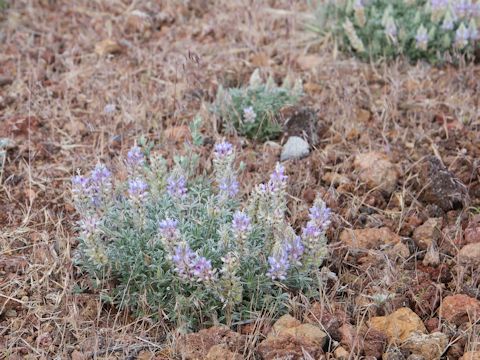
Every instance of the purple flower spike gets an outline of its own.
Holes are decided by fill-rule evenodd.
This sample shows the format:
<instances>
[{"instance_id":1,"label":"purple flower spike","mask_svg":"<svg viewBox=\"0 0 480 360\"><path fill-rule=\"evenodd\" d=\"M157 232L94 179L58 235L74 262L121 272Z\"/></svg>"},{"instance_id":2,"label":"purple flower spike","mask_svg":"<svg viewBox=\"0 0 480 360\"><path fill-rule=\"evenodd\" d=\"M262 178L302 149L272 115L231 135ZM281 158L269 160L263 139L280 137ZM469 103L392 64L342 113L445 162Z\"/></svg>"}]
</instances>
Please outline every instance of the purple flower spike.
<instances>
[{"instance_id":1,"label":"purple flower spike","mask_svg":"<svg viewBox=\"0 0 480 360\"><path fill-rule=\"evenodd\" d=\"M289 258L292 263L301 265L300 260L303 254L305 249L300 236L296 236L289 247L289 249L288 254Z\"/></svg>"},{"instance_id":2,"label":"purple flower spike","mask_svg":"<svg viewBox=\"0 0 480 360\"><path fill-rule=\"evenodd\" d=\"M143 165L144 161L144 155L140 148L137 146L135 146L131 148L127 154L127 164L132 167L135 167Z\"/></svg>"},{"instance_id":3,"label":"purple flower spike","mask_svg":"<svg viewBox=\"0 0 480 360\"><path fill-rule=\"evenodd\" d=\"M235 179L228 177L229 178L225 178L220 181L219 186L220 191L227 195L229 197L234 197L238 194L239 190L239 184Z\"/></svg>"},{"instance_id":4,"label":"purple flower spike","mask_svg":"<svg viewBox=\"0 0 480 360\"><path fill-rule=\"evenodd\" d=\"M230 143L226 141L223 141L223 142L216 144L214 148L215 156L218 158L223 158L233 153L233 145Z\"/></svg>"},{"instance_id":5,"label":"purple flower spike","mask_svg":"<svg viewBox=\"0 0 480 360\"><path fill-rule=\"evenodd\" d=\"M331 219L331 209L325 206L326 205L321 206L315 205L309 209L309 213L310 221L322 231L324 231L327 229L331 222L330 217Z\"/></svg>"},{"instance_id":6,"label":"purple flower spike","mask_svg":"<svg viewBox=\"0 0 480 360\"><path fill-rule=\"evenodd\" d=\"M196 279L198 282L212 280L214 273L212 269L211 261L199 255L191 250L188 244L180 244L175 247L173 256L171 257L174 264L174 270L178 273L181 278L188 279Z\"/></svg>"},{"instance_id":7,"label":"purple flower spike","mask_svg":"<svg viewBox=\"0 0 480 360\"><path fill-rule=\"evenodd\" d=\"M97 218L93 216L89 216L80 221L80 227L82 230L83 235L86 237L93 235L96 231L100 222Z\"/></svg>"},{"instance_id":8,"label":"purple flower spike","mask_svg":"<svg viewBox=\"0 0 480 360\"><path fill-rule=\"evenodd\" d=\"M440 10L446 8L448 5L448 0L431 0L430 3L431 7L433 11Z\"/></svg>"},{"instance_id":9,"label":"purple flower spike","mask_svg":"<svg viewBox=\"0 0 480 360\"><path fill-rule=\"evenodd\" d=\"M178 222L179 221L168 218L159 223L159 229L161 236L167 239L177 239L179 235L177 225L178 227Z\"/></svg>"},{"instance_id":10,"label":"purple flower spike","mask_svg":"<svg viewBox=\"0 0 480 360\"><path fill-rule=\"evenodd\" d=\"M187 192L186 184L186 180L184 176L177 177L173 176L170 176L167 180L167 190L169 194L173 197L177 197L180 198L185 196Z\"/></svg>"},{"instance_id":11,"label":"purple flower spike","mask_svg":"<svg viewBox=\"0 0 480 360\"><path fill-rule=\"evenodd\" d=\"M277 255L268 257L268 262L270 266L267 275L273 280L285 280L286 278L287 272L290 266L288 259L288 253L283 248Z\"/></svg>"},{"instance_id":12,"label":"purple flower spike","mask_svg":"<svg viewBox=\"0 0 480 360\"><path fill-rule=\"evenodd\" d=\"M199 282L211 280L213 276L213 272L212 268L211 261L206 259L205 257L198 256L192 264L192 273L197 279L197 281L201 281Z\"/></svg>"},{"instance_id":13,"label":"purple flower spike","mask_svg":"<svg viewBox=\"0 0 480 360\"><path fill-rule=\"evenodd\" d=\"M238 234L244 234L250 231L251 229L251 225L250 218L245 213L238 211L234 214L234 215L232 223L232 227L234 232Z\"/></svg>"},{"instance_id":14,"label":"purple flower spike","mask_svg":"<svg viewBox=\"0 0 480 360\"><path fill-rule=\"evenodd\" d=\"M99 185L103 185L109 183L111 177L111 173L105 165L98 163L94 169L91 174L91 180L95 183Z\"/></svg>"},{"instance_id":15,"label":"purple flower spike","mask_svg":"<svg viewBox=\"0 0 480 360\"><path fill-rule=\"evenodd\" d=\"M172 256L172 260L174 264L174 270L178 273L180 277L187 279L191 277L191 272L192 262L196 259L196 255L190 248L187 244L180 244L175 247L174 251L174 255Z\"/></svg>"},{"instance_id":16,"label":"purple flower spike","mask_svg":"<svg viewBox=\"0 0 480 360\"><path fill-rule=\"evenodd\" d=\"M129 185L128 192L131 197L137 199L143 199L145 196L147 192L148 188L148 186L146 182L140 179L129 180Z\"/></svg>"},{"instance_id":17,"label":"purple flower spike","mask_svg":"<svg viewBox=\"0 0 480 360\"><path fill-rule=\"evenodd\" d=\"M269 189L274 192L282 188L286 183L287 178L288 178L285 174L285 168L279 163L277 163L275 169L270 176L270 179L268 185Z\"/></svg>"},{"instance_id":18,"label":"purple flower spike","mask_svg":"<svg viewBox=\"0 0 480 360\"><path fill-rule=\"evenodd\" d=\"M302 234L304 238L315 238L320 236L321 234L321 232L319 228L311 221L309 221L306 226L302 229Z\"/></svg>"},{"instance_id":19,"label":"purple flower spike","mask_svg":"<svg viewBox=\"0 0 480 360\"><path fill-rule=\"evenodd\" d=\"M72 191L76 194L81 194L86 192L88 188L89 179L86 177L79 175L77 175L72 178Z\"/></svg>"}]
</instances>

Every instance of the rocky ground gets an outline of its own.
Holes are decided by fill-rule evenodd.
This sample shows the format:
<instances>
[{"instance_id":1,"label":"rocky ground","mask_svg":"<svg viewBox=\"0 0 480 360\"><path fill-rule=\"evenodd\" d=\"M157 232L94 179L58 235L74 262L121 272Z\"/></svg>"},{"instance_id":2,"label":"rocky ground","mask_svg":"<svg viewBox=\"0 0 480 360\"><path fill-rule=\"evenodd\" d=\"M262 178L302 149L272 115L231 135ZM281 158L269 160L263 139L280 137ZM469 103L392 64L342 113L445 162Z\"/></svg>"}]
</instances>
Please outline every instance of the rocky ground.
<instances>
[{"instance_id":1,"label":"rocky ground","mask_svg":"<svg viewBox=\"0 0 480 360\"><path fill-rule=\"evenodd\" d=\"M303 25L312 19L312 10L302 1L110 1L18 0L0 14L0 135L4 157L0 156L0 260L0 357L7 359L241 359L245 358L284 359L480 359L480 65L470 64L440 68L402 63L368 65L337 53L331 43L305 30ZM76 244L74 227L75 217L69 192L70 178L77 168L88 169L99 159L110 164L142 134L158 144L165 154L173 154L188 137L187 126L197 112L205 119L202 131L210 143L224 135L208 108L219 86L241 86L256 68L280 81L287 76L302 79L306 95L298 107L281 110L285 133L278 140L260 144L238 136L230 136L246 166L241 180L245 194L258 180L264 180L281 156L289 174L290 214L295 224L303 224L316 193L321 193L336 215L328 235L330 255L324 267L321 302L292 304L292 311L275 322L259 318L233 329L215 327L187 335L178 335L147 318L137 318L101 304L100 297L71 263ZM112 112L104 113L106 104L116 104Z\"/></svg>"}]
</instances>

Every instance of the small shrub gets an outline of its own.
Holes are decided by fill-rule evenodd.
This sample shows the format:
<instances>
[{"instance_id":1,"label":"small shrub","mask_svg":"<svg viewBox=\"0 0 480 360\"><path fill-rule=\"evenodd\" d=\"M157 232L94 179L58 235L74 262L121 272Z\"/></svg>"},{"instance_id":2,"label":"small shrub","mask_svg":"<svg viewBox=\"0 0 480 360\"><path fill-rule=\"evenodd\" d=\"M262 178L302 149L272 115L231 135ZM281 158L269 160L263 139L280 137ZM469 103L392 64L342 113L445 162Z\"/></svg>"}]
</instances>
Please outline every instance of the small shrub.
<instances>
[{"instance_id":1,"label":"small shrub","mask_svg":"<svg viewBox=\"0 0 480 360\"><path fill-rule=\"evenodd\" d=\"M292 87L285 83L282 87L277 87L271 78L265 84L261 80L257 70L252 75L249 84L246 88L233 88L225 89L222 87L219 88L214 106L214 111L221 119L223 124L227 130L235 129L240 134L249 138L262 141L277 138L282 131L282 127L277 119L279 110L286 105L293 105L298 102L302 94L302 84L298 82Z\"/></svg>"},{"instance_id":2,"label":"small shrub","mask_svg":"<svg viewBox=\"0 0 480 360\"><path fill-rule=\"evenodd\" d=\"M479 35L477 24L480 18L480 4L474 3L470 0L358 0L336 1L330 0L320 8L319 17L320 25L318 29L330 29L344 51L351 52L365 60L384 58L393 58L402 55L413 61L423 59L435 64L444 62L448 58L453 59L462 54L470 56L478 45Z\"/></svg>"},{"instance_id":3,"label":"small shrub","mask_svg":"<svg viewBox=\"0 0 480 360\"><path fill-rule=\"evenodd\" d=\"M94 284L101 288L104 299L122 308L127 306L138 315L159 315L168 322L183 328L193 329L202 324L210 324L218 321L227 324L253 318L273 309L280 316L294 293L301 292L308 296L318 296L318 269L326 254L325 230L329 224L330 211L319 198L310 210L310 219L299 237L286 219L286 177L282 166L277 164L268 182L254 188L243 208L238 198L239 190L234 164L235 152L231 144L223 142L215 145L212 177L199 176L194 165L198 157L176 157L174 168L168 169L165 160L135 146L130 150L124 164L126 177L116 179L104 164L97 164L89 176L76 175L71 182L75 206L80 216L79 227L79 244L76 263L91 276ZM188 153L193 154L196 148L189 148Z\"/></svg>"}]
</instances>

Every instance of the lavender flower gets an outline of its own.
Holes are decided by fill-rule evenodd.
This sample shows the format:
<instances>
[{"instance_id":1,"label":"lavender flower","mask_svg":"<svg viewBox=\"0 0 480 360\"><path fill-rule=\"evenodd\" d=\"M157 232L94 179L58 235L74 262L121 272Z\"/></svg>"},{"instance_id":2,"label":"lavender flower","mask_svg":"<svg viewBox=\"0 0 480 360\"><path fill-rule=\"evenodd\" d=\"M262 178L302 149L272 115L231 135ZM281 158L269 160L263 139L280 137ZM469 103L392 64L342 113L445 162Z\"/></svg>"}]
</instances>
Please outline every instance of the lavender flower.
<instances>
[{"instance_id":1,"label":"lavender flower","mask_svg":"<svg viewBox=\"0 0 480 360\"><path fill-rule=\"evenodd\" d=\"M190 280L195 279L199 282L211 280L214 276L214 272L212 269L211 261L203 257L192 251L188 245L184 243L176 246L174 250L174 254L172 257L172 261L174 264L174 270L181 278Z\"/></svg>"},{"instance_id":2,"label":"lavender flower","mask_svg":"<svg viewBox=\"0 0 480 360\"><path fill-rule=\"evenodd\" d=\"M476 2L478 3L473 3L470 5L469 12L471 17L474 18L478 17L480 14L480 2Z\"/></svg>"},{"instance_id":3,"label":"lavender flower","mask_svg":"<svg viewBox=\"0 0 480 360\"><path fill-rule=\"evenodd\" d=\"M447 31L449 31L453 29L454 27L454 20L452 15L450 11L447 11L445 15L444 19L441 26L442 30Z\"/></svg>"},{"instance_id":4,"label":"lavender flower","mask_svg":"<svg viewBox=\"0 0 480 360\"><path fill-rule=\"evenodd\" d=\"M244 234L248 233L251 229L251 222L249 217L243 212L237 211L234 215L232 223L232 228L235 234Z\"/></svg>"},{"instance_id":5,"label":"lavender flower","mask_svg":"<svg viewBox=\"0 0 480 360\"><path fill-rule=\"evenodd\" d=\"M104 186L109 184L111 179L111 173L108 169L104 164L98 163L94 169L91 174L91 180L98 185Z\"/></svg>"},{"instance_id":6,"label":"lavender flower","mask_svg":"<svg viewBox=\"0 0 480 360\"><path fill-rule=\"evenodd\" d=\"M431 0L430 3L430 4L432 11L444 10L448 5L448 0Z\"/></svg>"},{"instance_id":7,"label":"lavender flower","mask_svg":"<svg viewBox=\"0 0 480 360\"><path fill-rule=\"evenodd\" d=\"M219 184L218 184L220 192L224 195L231 198L235 197L238 194L239 190L239 184L237 180L232 177L227 177L222 179L221 179Z\"/></svg>"},{"instance_id":8,"label":"lavender flower","mask_svg":"<svg viewBox=\"0 0 480 360\"><path fill-rule=\"evenodd\" d=\"M127 163L131 168L135 168L144 164L144 155L142 151L139 146L135 146L131 148L127 154Z\"/></svg>"},{"instance_id":9,"label":"lavender flower","mask_svg":"<svg viewBox=\"0 0 480 360\"><path fill-rule=\"evenodd\" d=\"M177 197L180 198L185 196L187 192L186 184L186 180L184 176L179 176L177 177L173 175L167 179L167 190L169 194L173 197Z\"/></svg>"},{"instance_id":10,"label":"lavender flower","mask_svg":"<svg viewBox=\"0 0 480 360\"><path fill-rule=\"evenodd\" d=\"M469 24L468 30L469 34L469 39L473 41L479 39L479 35L477 26L474 19L472 18Z\"/></svg>"},{"instance_id":11,"label":"lavender flower","mask_svg":"<svg viewBox=\"0 0 480 360\"><path fill-rule=\"evenodd\" d=\"M81 220L79 223L82 233L85 238L88 238L94 234L97 230L100 223L99 219L97 217L93 216L88 216Z\"/></svg>"},{"instance_id":12,"label":"lavender flower","mask_svg":"<svg viewBox=\"0 0 480 360\"><path fill-rule=\"evenodd\" d=\"M109 115L113 114L116 110L116 105L111 103L112 104L109 104L105 105L104 109L104 113L107 115Z\"/></svg>"},{"instance_id":13,"label":"lavender flower","mask_svg":"<svg viewBox=\"0 0 480 360\"><path fill-rule=\"evenodd\" d=\"M304 246L308 249L310 258L318 257L320 253L324 251L325 243L325 232L331 222L331 211L320 198L317 198L309 212L309 220L306 225L302 230L302 239Z\"/></svg>"},{"instance_id":14,"label":"lavender flower","mask_svg":"<svg viewBox=\"0 0 480 360\"><path fill-rule=\"evenodd\" d=\"M417 32L415 37L417 49L418 48L422 50L426 50L428 45L429 37L427 30L422 24L417 31Z\"/></svg>"},{"instance_id":15,"label":"lavender flower","mask_svg":"<svg viewBox=\"0 0 480 360\"><path fill-rule=\"evenodd\" d=\"M268 257L269 268L267 274L272 280L285 280L286 278L287 272L290 266L288 258L288 251L283 246L275 255Z\"/></svg>"},{"instance_id":16,"label":"lavender flower","mask_svg":"<svg viewBox=\"0 0 480 360\"><path fill-rule=\"evenodd\" d=\"M471 7L470 1L468 0L456 0L454 1L453 2L453 8L455 16L456 17L462 18L466 16L470 13Z\"/></svg>"},{"instance_id":17,"label":"lavender flower","mask_svg":"<svg viewBox=\"0 0 480 360\"><path fill-rule=\"evenodd\" d=\"M129 196L134 199L136 200L140 200L144 198L145 197L147 193L148 187L147 183L141 179L132 179L134 180L129 180L128 185L129 185L128 190Z\"/></svg>"},{"instance_id":18,"label":"lavender flower","mask_svg":"<svg viewBox=\"0 0 480 360\"><path fill-rule=\"evenodd\" d=\"M353 9L355 9L355 10L364 8L364 5L363 0L355 0L353 4Z\"/></svg>"},{"instance_id":19,"label":"lavender flower","mask_svg":"<svg viewBox=\"0 0 480 360\"><path fill-rule=\"evenodd\" d=\"M232 155L233 153L233 146L231 143L224 141L215 145L214 150L216 158L224 158L229 155Z\"/></svg>"},{"instance_id":20,"label":"lavender flower","mask_svg":"<svg viewBox=\"0 0 480 360\"><path fill-rule=\"evenodd\" d=\"M211 261L206 259L205 257L199 256L197 255L193 263L192 264L192 274L196 277L198 282L203 282L208 281L212 279L214 275L214 273L212 269Z\"/></svg>"},{"instance_id":21,"label":"lavender flower","mask_svg":"<svg viewBox=\"0 0 480 360\"><path fill-rule=\"evenodd\" d=\"M162 237L170 239L178 239L179 237L179 232L177 227L178 225L178 221L170 218L166 218L168 219L162 220L159 224L159 230Z\"/></svg>"},{"instance_id":22,"label":"lavender flower","mask_svg":"<svg viewBox=\"0 0 480 360\"><path fill-rule=\"evenodd\" d=\"M397 28L394 19L390 16L386 19L385 26L385 34L386 34L388 38L395 39L396 39L397 33Z\"/></svg>"},{"instance_id":23,"label":"lavender flower","mask_svg":"<svg viewBox=\"0 0 480 360\"><path fill-rule=\"evenodd\" d=\"M456 47L461 49L467 46L470 35L469 31L466 26L462 22L461 24L456 31L455 36L455 45Z\"/></svg>"},{"instance_id":24,"label":"lavender flower","mask_svg":"<svg viewBox=\"0 0 480 360\"><path fill-rule=\"evenodd\" d=\"M192 276L192 264L195 260L197 255L192 251L188 245L184 243L185 244L180 244L175 247L173 256L172 257L172 261L174 265L174 271L178 273L181 278L188 279Z\"/></svg>"},{"instance_id":25,"label":"lavender flower","mask_svg":"<svg viewBox=\"0 0 480 360\"><path fill-rule=\"evenodd\" d=\"M254 123L256 119L256 114L252 106L248 106L250 107L244 108L243 112L243 116L246 123Z\"/></svg>"},{"instance_id":26,"label":"lavender flower","mask_svg":"<svg viewBox=\"0 0 480 360\"><path fill-rule=\"evenodd\" d=\"M270 176L270 181L269 179L268 188L273 192L278 191L285 188L286 184L286 181L288 177L284 174L285 170L283 166L279 163L277 163L275 169Z\"/></svg>"},{"instance_id":27,"label":"lavender flower","mask_svg":"<svg viewBox=\"0 0 480 360\"><path fill-rule=\"evenodd\" d=\"M78 196L79 195L84 194L86 193L88 188L89 178L79 175L77 175L72 178L72 190L73 194Z\"/></svg>"},{"instance_id":28,"label":"lavender flower","mask_svg":"<svg viewBox=\"0 0 480 360\"><path fill-rule=\"evenodd\" d=\"M321 232L326 231L331 222L330 217L331 219L331 209L325 206L323 202L321 204L317 203L309 209L309 215L311 223L315 225Z\"/></svg>"},{"instance_id":29,"label":"lavender flower","mask_svg":"<svg viewBox=\"0 0 480 360\"><path fill-rule=\"evenodd\" d=\"M292 264L301 265L301 264L300 260L303 254L305 249L302 240L300 236L296 236L291 243L288 248L288 255L289 259Z\"/></svg>"},{"instance_id":30,"label":"lavender flower","mask_svg":"<svg viewBox=\"0 0 480 360\"><path fill-rule=\"evenodd\" d=\"M74 176L72 179L72 191L74 196L78 199L85 200L95 207L99 207L102 203L103 200L110 190L112 186L111 177L111 173L105 165L99 163L94 168L89 177L84 177L80 175Z\"/></svg>"}]
</instances>

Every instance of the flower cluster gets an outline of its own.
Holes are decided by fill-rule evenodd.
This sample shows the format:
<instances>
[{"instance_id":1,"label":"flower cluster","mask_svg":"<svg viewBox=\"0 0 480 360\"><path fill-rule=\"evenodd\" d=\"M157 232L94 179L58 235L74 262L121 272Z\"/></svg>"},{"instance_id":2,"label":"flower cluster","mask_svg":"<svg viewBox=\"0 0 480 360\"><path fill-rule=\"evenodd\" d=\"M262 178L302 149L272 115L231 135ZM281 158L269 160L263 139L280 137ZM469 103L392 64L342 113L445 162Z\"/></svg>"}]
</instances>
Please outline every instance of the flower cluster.
<instances>
[{"instance_id":1,"label":"flower cluster","mask_svg":"<svg viewBox=\"0 0 480 360\"><path fill-rule=\"evenodd\" d=\"M280 245L278 249L274 249L273 254L268 258L269 268L267 275L273 279L271 280L286 280L288 270L293 266L302 266L301 260L305 250L301 236L296 236L290 241L285 241Z\"/></svg>"},{"instance_id":2,"label":"flower cluster","mask_svg":"<svg viewBox=\"0 0 480 360\"><path fill-rule=\"evenodd\" d=\"M311 254L315 254L315 256L324 251L326 242L325 233L331 222L330 218L331 216L331 211L321 199L317 198L314 203L309 212L309 220L306 225L302 230L302 239L304 244Z\"/></svg>"},{"instance_id":3,"label":"flower cluster","mask_svg":"<svg viewBox=\"0 0 480 360\"><path fill-rule=\"evenodd\" d=\"M425 59L434 63L443 61L443 55L447 54L454 55L458 53L472 54L479 38L478 29L480 18L480 2L473 0L380 0L375 1L349 0L342 2L336 2L332 0L325 5L326 18L332 20L334 24L324 23L324 27L334 27L336 37L342 41L346 50L350 49L359 56L366 59L373 57L385 57L389 58L404 55L413 60Z\"/></svg>"},{"instance_id":4,"label":"flower cluster","mask_svg":"<svg viewBox=\"0 0 480 360\"><path fill-rule=\"evenodd\" d=\"M174 254L172 256L172 261L174 265L174 269L182 279L189 280L195 280L199 282L212 280L214 276L214 273L212 269L211 261L199 255L191 250L188 244L183 243L176 246L174 250Z\"/></svg>"},{"instance_id":5,"label":"flower cluster","mask_svg":"<svg viewBox=\"0 0 480 360\"><path fill-rule=\"evenodd\" d=\"M169 176L167 180L167 190L168 194L174 198L184 198L187 192L186 182L186 178L182 175L178 175L172 174L174 175Z\"/></svg>"},{"instance_id":6,"label":"flower cluster","mask_svg":"<svg viewBox=\"0 0 480 360\"><path fill-rule=\"evenodd\" d=\"M112 186L112 175L111 173L104 164L98 163L89 176L76 175L72 179L72 190L75 200L84 204L88 208L99 208L104 204L110 194Z\"/></svg>"},{"instance_id":7,"label":"flower cluster","mask_svg":"<svg viewBox=\"0 0 480 360\"><path fill-rule=\"evenodd\" d=\"M130 169L135 169L140 166L144 165L144 155L142 151L139 146L134 146L128 151L127 156L127 165L128 165Z\"/></svg>"},{"instance_id":8,"label":"flower cluster","mask_svg":"<svg viewBox=\"0 0 480 360\"><path fill-rule=\"evenodd\" d=\"M232 200L239 188L233 144L223 141L215 145L212 155L214 172L211 179L201 178L189 161L180 161L170 170L162 160L146 154L136 145L127 153L124 162L129 176L123 180L115 180L113 174L102 164L97 165L88 176L74 176L72 191L79 216L79 233L78 264L100 284L105 284L112 302L132 309L139 314L158 314L158 308L169 321L195 328L200 323L219 321L229 324L233 321L244 320L253 313L259 314L275 302L280 313L286 309L290 297L302 291L313 297L318 286L312 282L326 253L325 231L330 221L330 212L319 199L310 210L310 219L302 233L297 234L286 218L287 177L285 168L277 163L266 183L256 186L244 207L238 199ZM224 187L224 183L237 184L233 186Z\"/></svg>"}]
</instances>

